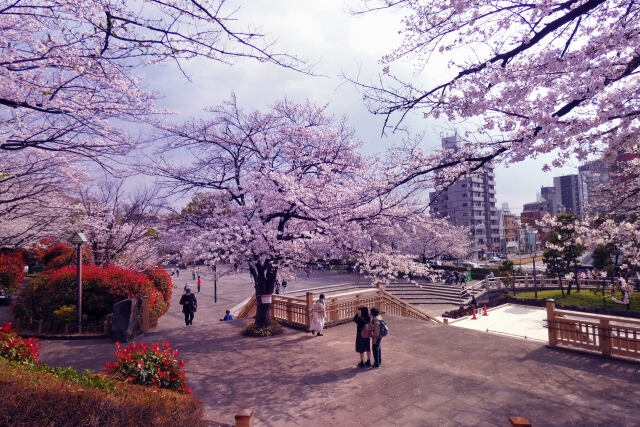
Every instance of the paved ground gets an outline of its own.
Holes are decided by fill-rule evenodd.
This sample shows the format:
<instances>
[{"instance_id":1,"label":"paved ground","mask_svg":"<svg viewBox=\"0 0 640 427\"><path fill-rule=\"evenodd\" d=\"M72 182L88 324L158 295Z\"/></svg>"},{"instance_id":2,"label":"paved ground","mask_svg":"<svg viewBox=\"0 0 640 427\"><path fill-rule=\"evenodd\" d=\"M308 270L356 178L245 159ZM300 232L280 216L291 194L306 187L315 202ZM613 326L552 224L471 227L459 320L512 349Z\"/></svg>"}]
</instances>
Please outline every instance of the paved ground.
<instances>
[{"instance_id":1,"label":"paved ground","mask_svg":"<svg viewBox=\"0 0 640 427\"><path fill-rule=\"evenodd\" d=\"M640 365L547 348L539 343L431 323L389 317L390 335L383 341L383 366L377 370L356 370L357 355L354 351L355 325L347 324L327 330L323 338L288 328L284 335L263 339L241 337L238 332L246 321L216 322L227 307L249 296L252 290L246 275L241 274L220 279L219 304L214 304L210 285L198 296L199 308L193 326L185 328L177 301L182 292L175 292L171 310L161 320L158 328L142 339L148 342L172 342L186 362L187 378L195 393L204 403L207 417L213 423L233 424L233 415L242 408L254 408L257 418L256 425L271 426L359 425L386 426L507 425L509 415L525 416L535 425L638 425L637 401L640 397ZM109 360L114 345L106 340L44 341L41 352L43 360L50 364L71 365L77 368L99 369L102 362ZM318 274L314 280L321 282L335 278ZM186 278L184 272L178 280L180 289Z\"/></svg>"},{"instance_id":2,"label":"paved ground","mask_svg":"<svg viewBox=\"0 0 640 427\"><path fill-rule=\"evenodd\" d=\"M546 327L546 309L541 307L532 307L508 304L494 309L489 309L486 316L482 316L482 309L479 310L475 320L470 316L457 320L449 321L452 326L465 328L483 332L503 334L519 337L523 339L534 339L544 343L548 343L548 331Z\"/></svg>"}]
</instances>

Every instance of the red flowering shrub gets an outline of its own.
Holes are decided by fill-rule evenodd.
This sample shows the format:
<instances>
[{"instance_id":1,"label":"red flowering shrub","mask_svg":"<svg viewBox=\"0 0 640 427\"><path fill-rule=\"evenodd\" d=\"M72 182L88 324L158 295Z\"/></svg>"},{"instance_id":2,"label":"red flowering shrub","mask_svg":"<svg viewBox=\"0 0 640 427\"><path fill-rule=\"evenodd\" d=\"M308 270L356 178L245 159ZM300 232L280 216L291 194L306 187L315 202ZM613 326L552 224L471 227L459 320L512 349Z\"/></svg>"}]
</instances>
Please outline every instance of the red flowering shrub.
<instances>
[{"instance_id":1,"label":"red flowering shrub","mask_svg":"<svg viewBox=\"0 0 640 427\"><path fill-rule=\"evenodd\" d=\"M23 273L24 263L21 253L9 253L7 254L0 255L0 287L11 294L17 290L17 288L24 278L24 271Z\"/></svg>"},{"instance_id":2,"label":"red flowering shrub","mask_svg":"<svg viewBox=\"0 0 640 427\"><path fill-rule=\"evenodd\" d=\"M44 270L55 269L61 268L73 264L77 264L76 248L70 244L65 242L56 242L38 252L40 257L39 261L42 265ZM89 246L85 245L82 256L83 260L83 263L90 263L94 260Z\"/></svg>"},{"instance_id":3,"label":"red flowering shrub","mask_svg":"<svg viewBox=\"0 0 640 427\"><path fill-rule=\"evenodd\" d=\"M159 344L152 344L151 348L145 343L134 343L121 349L120 343L116 343L115 361L103 364L105 373L114 379L130 383L168 389L189 394L193 391L187 386L184 371L184 360L177 360L178 350L171 350L171 344L167 343Z\"/></svg>"},{"instance_id":4,"label":"red flowering shrub","mask_svg":"<svg viewBox=\"0 0 640 427\"><path fill-rule=\"evenodd\" d=\"M22 338L12 331L12 323L7 323L0 327L0 357L23 364L40 363L38 349L39 351L40 344L36 338L30 338L26 339Z\"/></svg>"},{"instance_id":5,"label":"red flowering shrub","mask_svg":"<svg viewBox=\"0 0 640 427\"><path fill-rule=\"evenodd\" d=\"M155 323L160 316L165 313L168 308L160 292L154 288L152 282L144 275L112 265L103 268L92 265L83 265L83 315L87 316L87 321L100 321L112 312L112 308L115 303L127 298L140 296L148 298L151 317L151 322ZM76 266L68 266L55 270L49 270L40 274L24 288L16 303L14 310L16 316L45 320L55 318L54 312L63 306L70 306L76 304Z\"/></svg>"},{"instance_id":6,"label":"red flowering shrub","mask_svg":"<svg viewBox=\"0 0 640 427\"><path fill-rule=\"evenodd\" d=\"M171 277L162 267L158 266L145 266L140 272L150 279L154 286L162 295L165 302L169 304L172 294L173 286Z\"/></svg>"}]
</instances>

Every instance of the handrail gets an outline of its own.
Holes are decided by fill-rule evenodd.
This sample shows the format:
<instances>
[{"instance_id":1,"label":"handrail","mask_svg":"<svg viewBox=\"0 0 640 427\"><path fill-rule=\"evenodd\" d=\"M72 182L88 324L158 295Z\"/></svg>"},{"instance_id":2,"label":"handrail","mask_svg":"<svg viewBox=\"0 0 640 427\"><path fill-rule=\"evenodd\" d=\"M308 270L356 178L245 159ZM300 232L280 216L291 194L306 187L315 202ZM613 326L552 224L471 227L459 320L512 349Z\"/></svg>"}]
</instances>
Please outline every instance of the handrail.
<instances>
[{"instance_id":1,"label":"handrail","mask_svg":"<svg viewBox=\"0 0 640 427\"><path fill-rule=\"evenodd\" d=\"M605 356L612 357L616 356L640 360L640 326L640 321L631 319L605 315L588 314L566 310L556 310L554 299L548 299L546 303L549 342L549 346L559 346L598 352Z\"/></svg>"},{"instance_id":2,"label":"handrail","mask_svg":"<svg viewBox=\"0 0 640 427\"><path fill-rule=\"evenodd\" d=\"M351 320L358 306L376 307L379 311L395 315L440 323L440 321L401 299L384 290L378 288L356 290L330 296L327 300L326 310L328 318L324 326L331 326ZM309 291L304 299L295 296L273 295L270 309L272 317L280 321L297 326L310 326L312 307L312 295ZM257 306L255 294L240 311L237 317L242 318L250 317L255 314Z\"/></svg>"}]
</instances>

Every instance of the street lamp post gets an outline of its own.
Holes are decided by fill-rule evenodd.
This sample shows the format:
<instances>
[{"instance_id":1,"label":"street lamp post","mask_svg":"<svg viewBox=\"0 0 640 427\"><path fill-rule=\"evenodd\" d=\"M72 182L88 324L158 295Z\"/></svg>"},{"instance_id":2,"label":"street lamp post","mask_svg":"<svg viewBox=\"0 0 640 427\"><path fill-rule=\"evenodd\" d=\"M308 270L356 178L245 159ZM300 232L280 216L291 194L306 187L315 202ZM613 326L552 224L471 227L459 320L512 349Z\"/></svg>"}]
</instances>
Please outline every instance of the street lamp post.
<instances>
[{"instance_id":1,"label":"street lamp post","mask_svg":"<svg viewBox=\"0 0 640 427\"><path fill-rule=\"evenodd\" d=\"M217 267L218 266L214 265L212 267L214 275L214 303L217 303Z\"/></svg>"},{"instance_id":2,"label":"street lamp post","mask_svg":"<svg viewBox=\"0 0 640 427\"><path fill-rule=\"evenodd\" d=\"M78 334L81 334L82 314L82 245L88 241L85 235L80 232L76 232L72 238L70 243L77 245L77 302L76 306L77 312Z\"/></svg>"}]
</instances>

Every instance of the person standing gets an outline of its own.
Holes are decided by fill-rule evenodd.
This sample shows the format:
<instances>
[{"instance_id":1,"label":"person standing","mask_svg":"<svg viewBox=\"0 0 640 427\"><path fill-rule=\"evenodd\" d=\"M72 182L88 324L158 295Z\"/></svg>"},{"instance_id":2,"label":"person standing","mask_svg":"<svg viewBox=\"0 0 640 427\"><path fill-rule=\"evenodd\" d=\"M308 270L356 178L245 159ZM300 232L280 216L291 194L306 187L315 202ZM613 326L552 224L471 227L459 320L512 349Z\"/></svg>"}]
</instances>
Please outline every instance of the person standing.
<instances>
[{"instance_id":1,"label":"person standing","mask_svg":"<svg viewBox=\"0 0 640 427\"><path fill-rule=\"evenodd\" d=\"M381 342L382 338L381 331L381 325L383 321L382 317L380 315L378 310L375 307L371 309L371 315L372 319L371 321L373 328L371 335L372 343L372 348L374 360L373 368L379 368L382 362L381 351Z\"/></svg>"},{"instance_id":2,"label":"person standing","mask_svg":"<svg viewBox=\"0 0 640 427\"><path fill-rule=\"evenodd\" d=\"M371 320L369 313L368 308L363 306L359 308L353 319L353 320L357 325L357 332L355 346L356 351L360 356L360 362L357 366L358 368L371 367L371 349L370 338L372 329ZM367 353L367 363L364 362L364 353Z\"/></svg>"},{"instance_id":3,"label":"person standing","mask_svg":"<svg viewBox=\"0 0 640 427\"><path fill-rule=\"evenodd\" d=\"M192 280L196 280L196 274L195 270L192 270Z\"/></svg>"},{"instance_id":4,"label":"person standing","mask_svg":"<svg viewBox=\"0 0 640 427\"><path fill-rule=\"evenodd\" d=\"M199 275L198 274L197 285L197 292L200 293L201 287L201 279Z\"/></svg>"},{"instance_id":5,"label":"person standing","mask_svg":"<svg viewBox=\"0 0 640 427\"><path fill-rule=\"evenodd\" d=\"M324 294L320 294L318 301L317 300L313 307L313 312L311 324L310 328L313 336L317 331L317 336L323 336L322 331L324 327L326 315L325 300Z\"/></svg>"},{"instance_id":6,"label":"person standing","mask_svg":"<svg viewBox=\"0 0 640 427\"><path fill-rule=\"evenodd\" d=\"M197 311L197 300L195 296L191 292L190 288L186 286L185 293L181 297L179 304L183 306L182 311L185 316L185 323L187 326L193 324L194 313Z\"/></svg>"},{"instance_id":7,"label":"person standing","mask_svg":"<svg viewBox=\"0 0 640 427\"><path fill-rule=\"evenodd\" d=\"M287 281L285 280L283 280L281 285L282 289L282 294L285 295L287 294Z\"/></svg>"},{"instance_id":8,"label":"person standing","mask_svg":"<svg viewBox=\"0 0 640 427\"><path fill-rule=\"evenodd\" d=\"M179 267L177 267L176 270L176 276L179 277L180 271Z\"/></svg>"}]
</instances>

